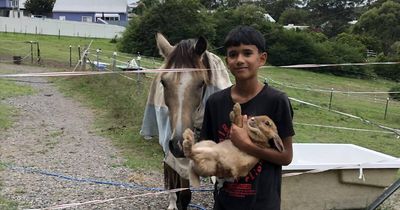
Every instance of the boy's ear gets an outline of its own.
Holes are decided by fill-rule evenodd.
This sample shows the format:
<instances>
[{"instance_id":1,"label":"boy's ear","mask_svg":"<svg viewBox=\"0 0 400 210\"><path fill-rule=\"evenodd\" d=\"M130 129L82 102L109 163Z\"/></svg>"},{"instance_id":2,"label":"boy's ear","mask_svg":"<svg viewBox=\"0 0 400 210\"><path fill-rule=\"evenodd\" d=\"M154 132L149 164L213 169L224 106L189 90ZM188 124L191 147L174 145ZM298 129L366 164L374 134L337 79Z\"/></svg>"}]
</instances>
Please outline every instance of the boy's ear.
<instances>
[{"instance_id":1,"label":"boy's ear","mask_svg":"<svg viewBox=\"0 0 400 210\"><path fill-rule=\"evenodd\" d=\"M265 64L267 60L267 56L268 57L266 52L262 52L264 53L260 53L260 66L266 65Z\"/></svg>"}]
</instances>

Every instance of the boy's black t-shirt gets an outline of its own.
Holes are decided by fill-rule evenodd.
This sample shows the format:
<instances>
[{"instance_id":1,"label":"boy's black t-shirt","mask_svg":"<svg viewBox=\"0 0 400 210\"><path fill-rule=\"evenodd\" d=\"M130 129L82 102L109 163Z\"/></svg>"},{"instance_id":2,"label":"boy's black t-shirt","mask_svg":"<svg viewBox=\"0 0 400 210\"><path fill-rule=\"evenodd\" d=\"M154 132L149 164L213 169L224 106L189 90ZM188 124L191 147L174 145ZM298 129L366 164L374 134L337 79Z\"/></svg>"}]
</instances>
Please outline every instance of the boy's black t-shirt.
<instances>
[{"instance_id":1,"label":"boy's black t-shirt","mask_svg":"<svg viewBox=\"0 0 400 210\"><path fill-rule=\"evenodd\" d=\"M232 182L225 182L221 189L215 188L214 195L215 204L214 209L223 210L237 210L242 209L251 210L275 210L280 209L281 185L281 176L282 166L261 160L250 172L246 177L242 177ZM269 86L266 84L260 92L253 98L249 101L241 105L242 113L249 116L268 115L275 123L278 129L279 136L283 139L287 137L295 134L292 123L293 111L290 103L286 94ZM231 86L210 96L206 104L203 124L200 136L200 139L205 139L219 142L229 138L231 122L229 116L234 104L231 97Z\"/></svg>"}]
</instances>

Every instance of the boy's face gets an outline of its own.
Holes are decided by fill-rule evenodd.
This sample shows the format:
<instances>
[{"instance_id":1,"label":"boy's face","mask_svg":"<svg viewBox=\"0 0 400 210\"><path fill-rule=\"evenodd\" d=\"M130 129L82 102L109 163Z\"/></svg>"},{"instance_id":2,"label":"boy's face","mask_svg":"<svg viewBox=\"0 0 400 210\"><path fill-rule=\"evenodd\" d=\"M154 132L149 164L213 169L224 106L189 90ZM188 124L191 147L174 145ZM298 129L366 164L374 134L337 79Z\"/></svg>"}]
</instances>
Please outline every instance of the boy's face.
<instances>
[{"instance_id":1,"label":"boy's face","mask_svg":"<svg viewBox=\"0 0 400 210\"><path fill-rule=\"evenodd\" d=\"M255 45L248 45L240 44L242 45L229 47L227 50L227 54L226 61L228 67L233 75L235 76L236 80L245 80L257 77L257 69L265 64L268 55L264 52L260 53Z\"/></svg>"}]
</instances>

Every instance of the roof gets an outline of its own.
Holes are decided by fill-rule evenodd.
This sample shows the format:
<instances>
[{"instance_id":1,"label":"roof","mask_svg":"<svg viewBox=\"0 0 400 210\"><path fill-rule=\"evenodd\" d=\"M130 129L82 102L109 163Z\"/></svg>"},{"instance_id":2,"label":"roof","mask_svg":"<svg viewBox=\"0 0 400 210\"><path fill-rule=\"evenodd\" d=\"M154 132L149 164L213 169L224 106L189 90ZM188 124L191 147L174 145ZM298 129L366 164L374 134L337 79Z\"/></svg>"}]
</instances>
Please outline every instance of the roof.
<instances>
[{"instance_id":1,"label":"roof","mask_svg":"<svg viewBox=\"0 0 400 210\"><path fill-rule=\"evenodd\" d=\"M310 26L303 26L291 24L287 24L289 25L283 26L283 28L288 29L296 29L303 30L309 27Z\"/></svg>"},{"instance_id":2,"label":"roof","mask_svg":"<svg viewBox=\"0 0 400 210\"><path fill-rule=\"evenodd\" d=\"M266 13L265 15L264 13L264 17L267 21L275 23L276 22L274 18L268 14Z\"/></svg>"},{"instance_id":3,"label":"roof","mask_svg":"<svg viewBox=\"0 0 400 210\"><path fill-rule=\"evenodd\" d=\"M127 11L127 0L111 0L113 1L107 0L56 0L56 1L53 8L53 12L98 12L121 13L126 13Z\"/></svg>"}]
</instances>

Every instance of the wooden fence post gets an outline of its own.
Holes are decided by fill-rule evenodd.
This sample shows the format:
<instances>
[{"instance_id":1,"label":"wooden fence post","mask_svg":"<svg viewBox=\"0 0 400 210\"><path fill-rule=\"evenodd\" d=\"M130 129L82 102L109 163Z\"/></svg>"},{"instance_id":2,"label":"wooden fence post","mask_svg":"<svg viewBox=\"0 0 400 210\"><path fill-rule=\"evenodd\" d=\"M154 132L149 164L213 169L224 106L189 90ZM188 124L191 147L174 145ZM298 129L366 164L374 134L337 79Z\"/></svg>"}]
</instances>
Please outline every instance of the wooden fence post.
<instances>
[{"instance_id":1,"label":"wooden fence post","mask_svg":"<svg viewBox=\"0 0 400 210\"><path fill-rule=\"evenodd\" d=\"M33 65L33 41L30 41L31 49L31 62Z\"/></svg>"},{"instance_id":2,"label":"wooden fence post","mask_svg":"<svg viewBox=\"0 0 400 210\"><path fill-rule=\"evenodd\" d=\"M112 71L115 71L116 66L116 62L117 52L113 52L112 61Z\"/></svg>"},{"instance_id":3,"label":"wooden fence post","mask_svg":"<svg viewBox=\"0 0 400 210\"><path fill-rule=\"evenodd\" d=\"M389 98L387 98L386 103L384 116L384 120L386 120L388 107L389 102Z\"/></svg>"},{"instance_id":4,"label":"wooden fence post","mask_svg":"<svg viewBox=\"0 0 400 210\"><path fill-rule=\"evenodd\" d=\"M71 69L72 66L72 45L69 45L69 65Z\"/></svg>"},{"instance_id":5,"label":"wooden fence post","mask_svg":"<svg viewBox=\"0 0 400 210\"><path fill-rule=\"evenodd\" d=\"M41 59L40 51L39 42L38 41L36 42L37 46L37 62L40 63Z\"/></svg>"},{"instance_id":6,"label":"wooden fence post","mask_svg":"<svg viewBox=\"0 0 400 210\"><path fill-rule=\"evenodd\" d=\"M332 101L333 95L333 90L335 89L331 88L330 98L329 105L329 110L331 110Z\"/></svg>"}]
</instances>

